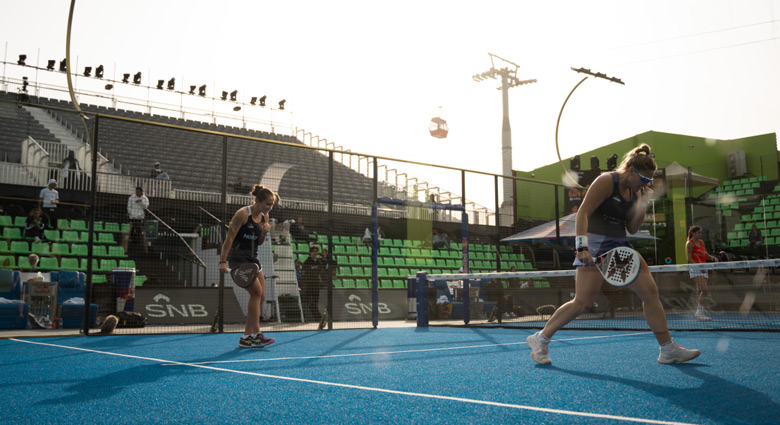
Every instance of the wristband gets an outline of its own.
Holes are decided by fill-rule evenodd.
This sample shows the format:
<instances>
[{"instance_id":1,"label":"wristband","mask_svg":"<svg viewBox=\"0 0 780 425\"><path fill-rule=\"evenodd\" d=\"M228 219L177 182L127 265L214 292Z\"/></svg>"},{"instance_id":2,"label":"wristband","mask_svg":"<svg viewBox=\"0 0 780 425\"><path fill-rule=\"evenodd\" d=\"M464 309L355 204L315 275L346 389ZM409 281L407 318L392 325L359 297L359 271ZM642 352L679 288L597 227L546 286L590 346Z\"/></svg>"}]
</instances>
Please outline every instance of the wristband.
<instances>
[{"instance_id":1,"label":"wristband","mask_svg":"<svg viewBox=\"0 0 780 425\"><path fill-rule=\"evenodd\" d=\"M224 261L220 261L219 264L225 264L228 262Z\"/></svg>"},{"instance_id":2,"label":"wristband","mask_svg":"<svg viewBox=\"0 0 780 425\"><path fill-rule=\"evenodd\" d=\"M588 237L586 236L576 236L575 239L575 246L578 251L588 247Z\"/></svg>"}]
</instances>

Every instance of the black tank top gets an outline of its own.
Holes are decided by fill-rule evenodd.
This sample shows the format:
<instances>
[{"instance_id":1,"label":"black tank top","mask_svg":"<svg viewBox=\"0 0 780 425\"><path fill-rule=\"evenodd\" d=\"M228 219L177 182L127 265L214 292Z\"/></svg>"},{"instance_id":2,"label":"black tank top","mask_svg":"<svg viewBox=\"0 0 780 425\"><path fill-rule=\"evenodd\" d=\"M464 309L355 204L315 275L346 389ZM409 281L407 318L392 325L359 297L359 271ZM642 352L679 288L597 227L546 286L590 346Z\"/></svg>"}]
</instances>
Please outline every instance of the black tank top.
<instances>
[{"instance_id":1,"label":"black tank top","mask_svg":"<svg viewBox=\"0 0 780 425\"><path fill-rule=\"evenodd\" d=\"M626 234L626 223L631 209L634 205L636 201L636 195L632 192L629 200L625 199L620 192L619 177L618 172L611 173L613 184L613 190L611 195L593 212L588 221L588 233L596 234L611 237L616 237L625 238Z\"/></svg>"},{"instance_id":2,"label":"black tank top","mask_svg":"<svg viewBox=\"0 0 780 425\"><path fill-rule=\"evenodd\" d=\"M260 223L255 223L252 218L251 208L247 205L248 215L248 219L239 229L234 240L232 247L233 250L243 251L246 253L251 253L251 257L256 257L258 246L262 243L258 240L262 235L262 226L264 223L265 216L261 214Z\"/></svg>"}]
</instances>

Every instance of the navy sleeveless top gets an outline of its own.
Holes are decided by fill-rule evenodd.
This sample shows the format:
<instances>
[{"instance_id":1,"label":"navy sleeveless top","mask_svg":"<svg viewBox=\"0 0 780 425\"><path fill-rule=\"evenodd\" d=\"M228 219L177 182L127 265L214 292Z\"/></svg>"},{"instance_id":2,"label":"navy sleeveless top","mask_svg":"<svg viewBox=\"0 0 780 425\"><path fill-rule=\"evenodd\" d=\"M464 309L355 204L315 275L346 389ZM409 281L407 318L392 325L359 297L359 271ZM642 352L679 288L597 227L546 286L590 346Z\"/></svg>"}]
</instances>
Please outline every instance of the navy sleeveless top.
<instances>
[{"instance_id":1,"label":"navy sleeveless top","mask_svg":"<svg viewBox=\"0 0 780 425\"><path fill-rule=\"evenodd\" d=\"M588 221L588 233L596 234L611 237L626 238L626 223L628 219L630 210L636 202L636 197L635 193L631 192L630 199L626 200L620 192L619 180L619 176L617 172L611 173L613 184L613 190L611 195L593 212Z\"/></svg>"},{"instance_id":2,"label":"navy sleeveless top","mask_svg":"<svg viewBox=\"0 0 780 425\"><path fill-rule=\"evenodd\" d=\"M261 214L260 223L255 223L252 218L251 208L247 205L248 215L248 219L239 229L233 242L232 248L233 250L242 251L252 257L256 257L257 255L258 246L263 242L258 240L262 237L262 226L264 223L264 216Z\"/></svg>"}]
</instances>

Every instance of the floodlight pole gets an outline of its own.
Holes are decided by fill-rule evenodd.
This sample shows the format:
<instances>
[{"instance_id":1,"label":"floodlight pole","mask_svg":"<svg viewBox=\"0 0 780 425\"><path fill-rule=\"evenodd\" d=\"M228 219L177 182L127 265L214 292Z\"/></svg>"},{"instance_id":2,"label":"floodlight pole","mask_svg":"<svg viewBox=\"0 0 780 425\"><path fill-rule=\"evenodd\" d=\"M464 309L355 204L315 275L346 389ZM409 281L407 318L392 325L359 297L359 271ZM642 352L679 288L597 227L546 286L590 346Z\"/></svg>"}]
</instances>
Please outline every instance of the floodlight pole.
<instances>
[{"instance_id":1,"label":"floodlight pole","mask_svg":"<svg viewBox=\"0 0 780 425\"><path fill-rule=\"evenodd\" d=\"M524 80L520 81L517 77L517 71L520 66L512 62L488 52L491 60L491 67L488 71L472 76L475 81L480 82L490 78L495 80L497 76L501 76L501 86L496 89L502 90L502 111L503 115L502 124L502 174L506 177L512 177L512 154L511 131L509 116L508 90L514 87L537 82L537 79ZM513 180L509 178L504 178L503 183L504 207L511 207L513 200ZM507 67L496 69L494 65L494 58L514 66L514 70ZM499 211L496 211L497 216L500 216ZM496 224L500 224L499 219Z\"/></svg>"}]
</instances>

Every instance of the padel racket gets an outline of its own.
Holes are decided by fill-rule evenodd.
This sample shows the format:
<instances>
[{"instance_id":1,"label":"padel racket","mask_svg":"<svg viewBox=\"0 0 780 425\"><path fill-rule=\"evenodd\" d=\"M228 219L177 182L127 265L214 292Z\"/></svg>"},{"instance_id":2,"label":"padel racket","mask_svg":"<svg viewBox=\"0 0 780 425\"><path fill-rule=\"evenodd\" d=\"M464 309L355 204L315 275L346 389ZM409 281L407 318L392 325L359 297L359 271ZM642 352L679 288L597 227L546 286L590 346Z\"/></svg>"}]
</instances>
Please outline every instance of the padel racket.
<instances>
[{"instance_id":1,"label":"padel racket","mask_svg":"<svg viewBox=\"0 0 780 425\"><path fill-rule=\"evenodd\" d=\"M252 285L256 278L259 272L259 266L255 263L244 263L236 268L230 270L231 276L236 285L242 288L246 288Z\"/></svg>"},{"instance_id":2,"label":"padel racket","mask_svg":"<svg viewBox=\"0 0 780 425\"><path fill-rule=\"evenodd\" d=\"M634 282L640 272L641 260L638 253L633 249L626 247L617 247L598 257L596 261L596 265L605 280L610 284L617 287L621 287L629 285Z\"/></svg>"}]
</instances>

